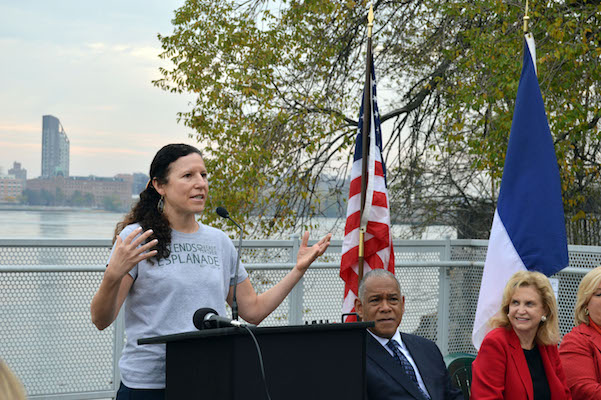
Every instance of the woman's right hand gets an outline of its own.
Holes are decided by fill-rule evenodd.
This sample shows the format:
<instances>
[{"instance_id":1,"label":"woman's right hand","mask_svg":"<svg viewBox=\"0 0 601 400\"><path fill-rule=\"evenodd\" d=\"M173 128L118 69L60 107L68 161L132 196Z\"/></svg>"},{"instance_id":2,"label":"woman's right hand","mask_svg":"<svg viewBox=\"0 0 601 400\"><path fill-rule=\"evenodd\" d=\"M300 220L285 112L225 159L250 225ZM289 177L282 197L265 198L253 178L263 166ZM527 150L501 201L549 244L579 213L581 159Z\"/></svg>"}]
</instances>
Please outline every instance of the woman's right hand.
<instances>
[{"instance_id":1,"label":"woman's right hand","mask_svg":"<svg viewBox=\"0 0 601 400\"><path fill-rule=\"evenodd\" d=\"M115 319L134 281L132 277L128 275L129 271L139 262L154 256L157 254L157 250L149 250L159 242L154 240L142 245L153 232L151 229L141 234L142 228L137 228L124 239L119 236L117 236L112 254L106 269L99 288L92 300L91 307L91 313L92 321L100 331L109 326Z\"/></svg>"},{"instance_id":2,"label":"woman's right hand","mask_svg":"<svg viewBox=\"0 0 601 400\"><path fill-rule=\"evenodd\" d=\"M119 280L129 273L130 270L141 261L157 255L157 250L149 250L159 242L155 239L141 246L140 245L154 232L150 229L139 235L143 228L139 227L131 232L124 240L117 235L114 250L104 275L111 275L114 279Z\"/></svg>"}]
</instances>

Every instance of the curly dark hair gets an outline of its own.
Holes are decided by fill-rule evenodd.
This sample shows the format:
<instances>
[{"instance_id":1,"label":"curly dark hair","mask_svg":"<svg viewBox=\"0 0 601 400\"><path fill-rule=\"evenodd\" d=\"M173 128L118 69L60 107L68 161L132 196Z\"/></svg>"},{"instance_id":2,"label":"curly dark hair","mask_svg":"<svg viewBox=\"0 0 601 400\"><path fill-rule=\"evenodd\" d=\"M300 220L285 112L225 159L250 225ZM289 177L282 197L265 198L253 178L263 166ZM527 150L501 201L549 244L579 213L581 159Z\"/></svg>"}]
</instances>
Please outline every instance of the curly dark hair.
<instances>
[{"instance_id":1,"label":"curly dark hair","mask_svg":"<svg viewBox=\"0 0 601 400\"><path fill-rule=\"evenodd\" d=\"M169 173L171 164L179 158L193 153L202 154L197 148L186 144L168 144L159 150L154 157L150 167L149 175L150 179L145 189L141 192L139 201L133 206L131 211L127 214L121 222L117 223L113 240L114 243L118 234L127 226L133 223L139 223L144 231L152 228L153 234L146 240L149 241L155 239L159 240L156 246L157 254L155 257L157 261L170 255L171 232L171 228L168 220L164 214L158 211L157 205L161 196L155 189L152 183L155 178L159 184L166 184L168 181L167 177Z\"/></svg>"}]
</instances>

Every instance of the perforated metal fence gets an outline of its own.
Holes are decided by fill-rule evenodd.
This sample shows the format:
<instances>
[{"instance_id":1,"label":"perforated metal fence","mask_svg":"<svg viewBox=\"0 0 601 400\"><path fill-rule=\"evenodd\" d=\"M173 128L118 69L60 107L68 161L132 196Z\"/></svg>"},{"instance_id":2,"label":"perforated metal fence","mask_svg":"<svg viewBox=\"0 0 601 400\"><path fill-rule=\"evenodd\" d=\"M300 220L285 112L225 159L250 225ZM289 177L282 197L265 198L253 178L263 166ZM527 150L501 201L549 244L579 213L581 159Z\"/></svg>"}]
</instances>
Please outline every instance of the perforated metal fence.
<instances>
[{"instance_id":1,"label":"perforated metal fence","mask_svg":"<svg viewBox=\"0 0 601 400\"><path fill-rule=\"evenodd\" d=\"M89 304L99 285L110 250L110 242L101 240L0 240L0 355L22 380L31 399L103 399L112 397L119 382L118 362L124 339L123 322L121 317L103 332L97 330L90 321ZM452 352L476 352L471 343L471 332L486 251L487 241L475 240L449 240L445 241L395 241L396 273L406 297L406 309L400 329L435 340L444 354ZM342 241L334 241L327 252L307 272L304 278L282 304L263 322L260 326L299 324L317 322L339 322L344 284L338 276ZM244 241L242 257L257 293L265 291L278 281L292 268L300 240L296 236L290 240L274 241ZM570 246L570 266L555 276L559 279L558 300L562 335L573 327L572 313L578 284L585 273L601 263L601 247Z\"/></svg>"}]
</instances>

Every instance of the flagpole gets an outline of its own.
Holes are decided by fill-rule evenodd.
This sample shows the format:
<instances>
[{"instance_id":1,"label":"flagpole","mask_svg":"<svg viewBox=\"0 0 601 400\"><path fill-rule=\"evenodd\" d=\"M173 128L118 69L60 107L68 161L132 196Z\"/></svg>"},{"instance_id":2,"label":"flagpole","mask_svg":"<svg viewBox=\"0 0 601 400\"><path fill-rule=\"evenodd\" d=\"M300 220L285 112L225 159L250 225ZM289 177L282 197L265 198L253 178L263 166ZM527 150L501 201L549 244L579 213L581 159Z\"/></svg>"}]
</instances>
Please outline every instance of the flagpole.
<instances>
[{"instance_id":1,"label":"flagpole","mask_svg":"<svg viewBox=\"0 0 601 400\"><path fill-rule=\"evenodd\" d=\"M364 269L383 267L394 274L394 255L390 227L390 212L388 206L388 191L386 183L386 170L382 155L382 139L376 95L376 85L372 51L373 6L370 6L367 18L367 40L365 84L359 117L353 165L351 169L349 195L340 269L340 276L345 282L344 300L342 306L343 313L346 322L351 322L350 314L355 310L358 295L358 287L364 278ZM378 227L367 236L367 227L375 223Z\"/></svg>"},{"instance_id":2,"label":"flagpole","mask_svg":"<svg viewBox=\"0 0 601 400\"><path fill-rule=\"evenodd\" d=\"M371 124L371 77L372 73L371 69L372 47L372 30L374 17L373 12L373 7L371 4L368 16L366 70L366 74L364 90L363 106L364 112L363 111L362 142L362 167L361 206L360 215L362 221L365 207L367 186L368 168L368 162L370 162L369 143ZM364 243L366 226L361 225L359 233L358 276L358 285L361 281L364 273Z\"/></svg>"},{"instance_id":3,"label":"flagpole","mask_svg":"<svg viewBox=\"0 0 601 400\"><path fill-rule=\"evenodd\" d=\"M527 34L528 32L528 22L530 18L529 19L528 12L528 0L526 0L525 13L523 19L523 30L524 34Z\"/></svg>"}]
</instances>

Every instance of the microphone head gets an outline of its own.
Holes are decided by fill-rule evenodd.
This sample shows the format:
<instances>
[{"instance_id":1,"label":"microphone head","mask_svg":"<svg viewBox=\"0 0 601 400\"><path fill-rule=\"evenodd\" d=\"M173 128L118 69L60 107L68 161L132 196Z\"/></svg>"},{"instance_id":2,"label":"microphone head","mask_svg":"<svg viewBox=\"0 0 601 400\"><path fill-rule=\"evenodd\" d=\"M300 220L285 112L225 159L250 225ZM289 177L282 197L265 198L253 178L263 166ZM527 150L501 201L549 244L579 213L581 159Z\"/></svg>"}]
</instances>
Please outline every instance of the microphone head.
<instances>
[{"instance_id":1,"label":"microphone head","mask_svg":"<svg viewBox=\"0 0 601 400\"><path fill-rule=\"evenodd\" d=\"M193 318L193 323L195 327L199 330L202 330L206 328L205 323L205 317L209 314L213 314L218 315L218 314L214 309L210 308L200 308L194 313Z\"/></svg>"},{"instance_id":2,"label":"microphone head","mask_svg":"<svg viewBox=\"0 0 601 400\"><path fill-rule=\"evenodd\" d=\"M217 207L216 212L220 217L225 218L229 218L229 213L225 208L220 206L221 207Z\"/></svg>"}]
</instances>

